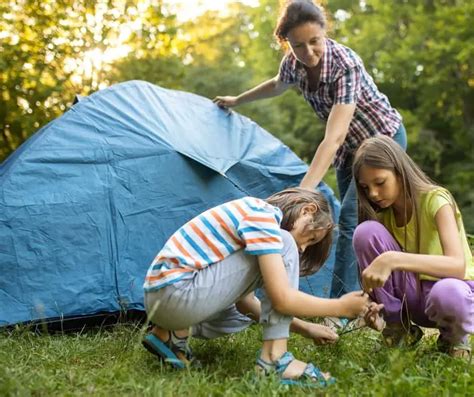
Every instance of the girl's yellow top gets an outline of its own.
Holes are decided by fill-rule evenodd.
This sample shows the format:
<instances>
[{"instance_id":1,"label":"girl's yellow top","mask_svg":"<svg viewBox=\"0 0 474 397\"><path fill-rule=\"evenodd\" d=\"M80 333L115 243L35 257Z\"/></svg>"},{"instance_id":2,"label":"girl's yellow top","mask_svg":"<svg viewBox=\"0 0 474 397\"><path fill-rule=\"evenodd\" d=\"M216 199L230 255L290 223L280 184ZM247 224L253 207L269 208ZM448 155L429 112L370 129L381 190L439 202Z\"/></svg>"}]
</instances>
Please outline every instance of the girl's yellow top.
<instances>
[{"instance_id":1,"label":"girl's yellow top","mask_svg":"<svg viewBox=\"0 0 474 397\"><path fill-rule=\"evenodd\" d=\"M387 209L380 214L380 220L391 233L405 252L421 254L436 255L443 255L443 251L439 236L435 217L438 210L445 205L449 205L455 208L455 214L458 227L458 233L463 245L466 267L464 280L474 280L474 265L472 253L469 246L463 223L461 214L451 195L446 189L439 187L425 193L422 193L418 200L419 238L419 248L416 233L416 222L413 214L407 225L400 227L396 226L395 217L392 208ZM437 280L437 278L428 275L420 274L420 279L429 280ZM405 229L406 231L406 240L405 237Z\"/></svg>"}]
</instances>

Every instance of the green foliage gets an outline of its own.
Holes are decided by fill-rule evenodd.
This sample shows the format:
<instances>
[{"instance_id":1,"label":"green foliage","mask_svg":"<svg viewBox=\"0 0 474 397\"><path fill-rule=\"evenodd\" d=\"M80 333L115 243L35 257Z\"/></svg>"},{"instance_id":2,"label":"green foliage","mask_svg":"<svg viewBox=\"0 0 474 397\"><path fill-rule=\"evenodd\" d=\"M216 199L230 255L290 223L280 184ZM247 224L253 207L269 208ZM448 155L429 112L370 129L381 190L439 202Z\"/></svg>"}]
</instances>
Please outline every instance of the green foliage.
<instances>
[{"instance_id":1,"label":"green foliage","mask_svg":"<svg viewBox=\"0 0 474 397\"><path fill-rule=\"evenodd\" d=\"M88 1L77 1L69 2L48 0L40 1L0 2L0 51L2 55L0 59L0 159L4 158L40 127L63 113L72 102L76 94L87 95L111 83L104 78L112 67L103 58L111 44L119 42L121 31L132 30L129 37L122 44L134 49L136 54L143 52L144 43L153 46L153 51L170 52L168 44L175 33L172 29L159 32L159 26L164 26L175 19L163 15L161 2L146 6L143 1L136 4L119 0L94 2Z\"/></svg>"},{"instance_id":2,"label":"green foliage","mask_svg":"<svg viewBox=\"0 0 474 397\"><path fill-rule=\"evenodd\" d=\"M430 177L449 188L462 208L467 229L474 230L474 135L474 34L474 3L470 1L446 1L442 0L391 2L373 0L366 2L364 7L357 3L346 4L350 18L335 24L335 36L359 53L380 88L389 98L392 104L401 111L406 125L409 141L408 152Z\"/></svg>"},{"instance_id":3,"label":"green foliage","mask_svg":"<svg viewBox=\"0 0 474 397\"><path fill-rule=\"evenodd\" d=\"M418 348L405 350L382 348L377 333L369 330L359 331L342 336L337 345L316 347L300 336L291 336L289 343L290 349L297 358L314 363L337 378L337 383L326 390L281 387L275 377L257 378L253 371L255 357L260 346L261 334L260 327L256 326L236 335L210 341L192 340L191 345L203 368L177 371L163 365L143 348L140 342L145 330L137 325L121 325L110 329L90 330L76 334L36 336L23 327L12 332L0 334L0 396L22 395L73 396L91 395L98 396L122 395L139 396L283 396L329 395L334 396L470 396L474 386L474 367L458 359L453 359L436 351L435 343L436 335L432 333L424 338Z\"/></svg>"}]
</instances>

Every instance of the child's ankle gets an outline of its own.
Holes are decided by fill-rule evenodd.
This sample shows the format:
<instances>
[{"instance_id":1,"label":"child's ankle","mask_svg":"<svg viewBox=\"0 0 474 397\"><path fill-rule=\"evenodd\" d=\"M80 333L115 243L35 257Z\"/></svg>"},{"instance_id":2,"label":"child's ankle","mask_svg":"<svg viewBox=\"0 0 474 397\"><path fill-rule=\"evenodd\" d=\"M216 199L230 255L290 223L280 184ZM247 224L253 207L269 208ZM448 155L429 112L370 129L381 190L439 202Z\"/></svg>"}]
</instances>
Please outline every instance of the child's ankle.
<instances>
[{"instance_id":1,"label":"child's ankle","mask_svg":"<svg viewBox=\"0 0 474 397\"><path fill-rule=\"evenodd\" d=\"M155 325L151 330L152 331L150 332L163 341L165 341L169 340L172 331L174 335L174 336L180 339L186 339L189 335L189 330L185 329L181 330L175 330L173 331L167 330Z\"/></svg>"},{"instance_id":2,"label":"child's ankle","mask_svg":"<svg viewBox=\"0 0 474 397\"><path fill-rule=\"evenodd\" d=\"M165 342L169 339L170 335L170 331L164 329L157 326L153 326L152 330L151 328L151 333L161 340L161 341Z\"/></svg>"},{"instance_id":3,"label":"child's ankle","mask_svg":"<svg viewBox=\"0 0 474 397\"><path fill-rule=\"evenodd\" d=\"M179 338L180 339L185 339L189 337L189 331L188 329L184 329L182 330L178 330L172 331L175 337Z\"/></svg>"},{"instance_id":4,"label":"child's ankle","mask_svg":"<svg viewBox=\"0 0 474 397\"><path fill-rule=\"evenodd\" d=\"M272 343L268 346L265 346L265 342L264 341L264 346L262 349L260 357L265 361L271 363L275 362L287 351L287 347L286 343Z\"/></svg>"}]
</instances>

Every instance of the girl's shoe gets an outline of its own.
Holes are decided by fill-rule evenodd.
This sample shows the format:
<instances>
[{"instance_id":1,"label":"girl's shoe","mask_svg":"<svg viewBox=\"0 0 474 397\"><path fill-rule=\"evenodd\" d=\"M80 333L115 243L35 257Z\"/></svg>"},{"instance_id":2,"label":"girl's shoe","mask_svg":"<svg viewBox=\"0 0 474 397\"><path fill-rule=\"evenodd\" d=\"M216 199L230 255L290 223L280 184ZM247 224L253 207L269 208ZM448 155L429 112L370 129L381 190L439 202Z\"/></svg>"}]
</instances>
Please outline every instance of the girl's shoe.
<instances>
[{"instance_id":1,"label":"girl's shoe","mask_svg":"<svg viewBox=\"0 0 474 397\"><path fill-rule=\"evenodd\" d=\"M326 379L320 369L311 363L307 364L302 374L297 378L283 378L283 374L287 368L295 359L292 353L286 352L276 361L274 363L270 363L260 358L260 351L259 351L256 364L263 374L268 375L275 372L280 379L280 383L284 385L293 385L303 387L325 387L335 383L336 379L332 377Z\"/></svg>"},{"instance_id":2,"label":"girl's shoe","mask_svg":"<svg viewBox=\"0 0 474 397\"><path fill-rule=\"evenodd\" d=\"M388 325L383 329L382 334L385 344L389 347L408 347L416 345L420 341L423 336L423 331L418 325L410 324L408 329L401 325L397 324L396 326L392 326Z\"/></svg>"},{"instance_id":3,"label":"girl's shoe","mask_svg":"<svg viewBox=\"0 0 474 397\"><path fill-rule=\"evenodd\" d=\"M445 353L454 358L460 358L465 360L471 363L472 357L472 350L470 344L467 342L462 342L454 344L448 342L444 340L440 334L437 341L437 347L439 351Z\"/></svg>"},{"instance_id":4,"label":"girl's shoe","mask_svg":"<svg viewBox=\"0 0 474 397\"><path fill-rule=\"evenodd\" d=\"M148 351L157 356L165 362L170 363L175 368L182 369L191 364L194 360L192 352L188 344L188 338L181 338L177 337L174 331L170 331L168 341L163 341L154 334L150 333L145 336L142 342L143 345Z\"/></svg>"}]
</instances>

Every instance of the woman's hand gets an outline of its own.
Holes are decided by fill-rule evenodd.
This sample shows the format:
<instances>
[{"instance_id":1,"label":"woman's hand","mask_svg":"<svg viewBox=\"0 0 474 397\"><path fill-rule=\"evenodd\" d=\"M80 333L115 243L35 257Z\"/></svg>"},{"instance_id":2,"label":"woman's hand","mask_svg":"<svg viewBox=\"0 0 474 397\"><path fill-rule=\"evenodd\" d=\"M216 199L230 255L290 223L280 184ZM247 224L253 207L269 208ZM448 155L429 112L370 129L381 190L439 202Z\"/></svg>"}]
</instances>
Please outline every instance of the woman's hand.
<instances>
[{"instance_id":1,"label":"woman's hand","mask_svg":"<svg viewBox=\"0 0 474 397\"><path fill-rule=\"evenodd\" d=\"M220 107L226 109L238 105L238 97L234 96L218 96L213 99L213 102L219 106Z\"/></svg>"},{"instance_id":2,"label":"woman's hand","mask_svg":"<svg viewBox=\"0 0 474 397\"><path fill-rule=\"evenodd\" d=\"M301 334L308 339L312 339L315 344L318 345L332 344L336 342L339 338L338 334L328 327L323 325L314 323L306 322L305 327L305 331Z\"/></svg>"},{"instance_id":3,"label":"woman's hand","mask_svg":"<svg viewBox=\"0 0 474 397\"><path fill-rule=\"evenodd\" d=\"M393 261L390 258L390 252L386 252L376 257L372 262L362 273L362 283L364 291L371 292L374 288L378 288L383 286L390 276L392 272L392 265Z\"/></svg>"},{"instance_id":4,"label":"woman's hand","mask_svg":"<svg viewBox=\"0 0 474 397\"><path fill-rule=\"evenodd\" d=\"M361 291L356 291L348 293L342 296L338 299L340 303L341 307L341 311L340 316L342 317L355 318L363 315L367 312L369 305L369 296Z\"/></svg>"}]
</instances>

